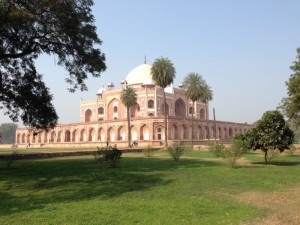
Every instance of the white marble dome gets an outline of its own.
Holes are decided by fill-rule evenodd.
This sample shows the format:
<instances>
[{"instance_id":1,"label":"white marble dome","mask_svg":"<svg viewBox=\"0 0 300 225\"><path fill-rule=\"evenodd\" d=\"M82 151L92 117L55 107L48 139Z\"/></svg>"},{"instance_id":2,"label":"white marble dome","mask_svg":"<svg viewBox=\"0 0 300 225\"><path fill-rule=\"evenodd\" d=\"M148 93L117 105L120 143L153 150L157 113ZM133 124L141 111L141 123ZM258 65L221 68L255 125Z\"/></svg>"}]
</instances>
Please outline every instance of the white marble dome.
<instances>
[{"instance_id":1,"label":"white marble dome","mask_svg":"<svg viewBox=\"0 0 300 225\"><path fill-rule=\"evenodd\" d=\"M126 81L128 85L137 84L154 83L152 79L151 72L151 65L147 64L141 64L129 72L126 78Z\"/></svg>"}]
</instances>

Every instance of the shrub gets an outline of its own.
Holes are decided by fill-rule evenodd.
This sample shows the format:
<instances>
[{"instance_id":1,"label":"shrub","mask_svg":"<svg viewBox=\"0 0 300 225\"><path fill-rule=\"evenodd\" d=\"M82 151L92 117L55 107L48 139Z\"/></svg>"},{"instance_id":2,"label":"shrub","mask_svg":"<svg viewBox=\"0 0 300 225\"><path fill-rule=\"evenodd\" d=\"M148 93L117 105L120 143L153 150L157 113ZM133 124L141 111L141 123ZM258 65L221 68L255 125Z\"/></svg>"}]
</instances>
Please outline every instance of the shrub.
<instances>
[{"instance_id":1,"label":"shrub","mask_svg":"<svg viewBox=\"0 0 300 225\"><path fill-rule=\"evenodd\" d=\"M280 155L280 150L276 149L270 149L268 150L267 161L269 162L273 161L272 160Z\"/></svg>"},{"instance_id":2,"label":"shrub","mask_svg":"<svg viewBox=\"0 0 300 225\"><path fill-rule=\"evenodd\" d=\"M176 161L178 161L182 154L183 156L185 149L183 146L169 146L168 149L168 151L172 158Z\"/></svg>"},{"instance_id":3,"label":"shrub","mask_svg":"<svg viewBox=\"0 0 300 225\"><path fill-rule=\"evenodd\" d=\"M101 161L108 162L109 162L111 167L116 167L117 161L118 163L121 159L122 151L117 149L117 147L116 146L112 147L113 146L106 146L108 147L103 147L101 148L97 147L98 150L94 153L94 157L96 161L101 162Z\"/></svg>"},{"instance_id":4,"label":"shrub","mask_svg":"<svg viewBox=\"0 0 300 225\"><path fill-rule=\"evenodd\" d=\"M211 142L208 143L209 147L209 151L213 153L215 157L222 157L223 152L225 148L223 144L219 144Z\"/></svg>"},{"instance_id":5,"label":"shrub","mask_svg":"<svg viewBox=\"0 0 300 225\"><path fill-rule=\"evenodd\" d=\"M238 139L233 139L231 142L231 146L227 149L225 149L225 150L222 157L226 159L227 159L228 162L230 167L232 168L236 166L237 161L241 156L247 152L247 150L243 141Z\"/></svg>"},{"instance_id":6,"label":"shrub","mask_svg":"<svg viewBox=\"0 0 300 225\"><path fill-rule=\"evenodd\" d=\"M209 145L209 151L213 152L216 157L222 157L222 158L227 160L230 167L233 168L236 166L237 161L241 156L247 152L247 150L243 141L238 139L233 139L230 146L226 148L223 144L216 144L214 143Z\"/></svg>"},{"instance_id":7,"label":"shrub","mask_svg":"<svg viewBox=\"0 0 300 225\"><path fill-rule=\"evenodd\" d=\"M155 151L158 151L156 149L151 146L148 145L146 149L143 149L143 152L146 157L152 157L154 155Z\"/></svg>"}]
</instances>

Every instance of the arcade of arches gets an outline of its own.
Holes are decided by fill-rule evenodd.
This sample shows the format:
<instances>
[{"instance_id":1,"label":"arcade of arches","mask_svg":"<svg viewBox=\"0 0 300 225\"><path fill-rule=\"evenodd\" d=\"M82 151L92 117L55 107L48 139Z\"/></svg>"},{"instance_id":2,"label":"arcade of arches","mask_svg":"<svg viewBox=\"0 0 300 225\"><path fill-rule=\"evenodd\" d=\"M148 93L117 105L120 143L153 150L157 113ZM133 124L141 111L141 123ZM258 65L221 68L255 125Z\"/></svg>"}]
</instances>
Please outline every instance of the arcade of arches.
<instances>
[{"instance_id":1,"label":"arcade of arches","mask_svg":"<svg viewBox=\"0 0 300 225\"><path fill-rule=\"evenodd\" d=\"M112 125L101 121L100 122L85 124L70 124L67 126L58 126L54 129L46 133L45 132L41 133L36 136L28 136L28 133L26 129L18 129L16 137L16 143L21 144L44 144L67 143L92 143L105 145L107 142L121 145L127 142L127 132L126 120L125 122ZM249 125L241 126L240 124L224 122L217 122L216 129L216 133L215 131L213 121L209 121L197 123L194 120L194 128L193 133L191 125L189 122L183 122L175 118L169 118L168 125L168 140L173 141L189 141L193 135L194 142L199 144L210 139L225 140L229 140L237 133L245 132L249 129ZM136 141L142 145L146 145L150 142L158 142L164 140L164 125L163 118L151 119L153 120L151 124L145 123L145 119L135 119L131 124L131 130L132 140Z\"/></svg>"}]
</instances>

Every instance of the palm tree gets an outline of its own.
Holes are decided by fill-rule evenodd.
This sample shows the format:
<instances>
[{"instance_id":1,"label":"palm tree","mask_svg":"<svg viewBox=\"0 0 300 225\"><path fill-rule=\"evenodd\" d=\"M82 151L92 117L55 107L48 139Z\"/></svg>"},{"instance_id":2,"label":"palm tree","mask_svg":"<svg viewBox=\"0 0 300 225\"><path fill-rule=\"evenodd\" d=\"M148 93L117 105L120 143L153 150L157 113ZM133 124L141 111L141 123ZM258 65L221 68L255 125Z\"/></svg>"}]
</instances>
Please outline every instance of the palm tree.
<instances>
[{"instance_id":1,"label":"palm tree","mask_svg":"<svg viewBox=\"0 0 300 225\"><path fill-rule=\"evenodd\" d=\"M127 110L127 116L128 134L128 147L130 147L131 137L130 119L130 107L136 103L137 101L137 95L134 89L130 87L125 87L127 88L124 88L120 96L120 98L123 104L126 106Z\"/></svg>"},{"instance_id":2,"label":"palm tree","mask_svg":"<svg viewBox=\"0 0 300 225\"><path fill-rule=\"evenodd\" d=\"M212 100L213 98L213 93L210 87L211 86L209 86L205 83L204 87L203 88L203 94L201 98L201 99L205 104L206 119L208 119L208 102Z\"/></svg>"},{"instance_id":3,"label":"palm tree","mask_svg":"<svg viewBox=\"0 0 300 225\"><path fill-rule=\"evenodd\" d=\"M202 77L202 76L197 73L190 73L184 78L183 85L183 90L186 97L192 101L192 136L191 141L192 147L193 145L193 128L194 108L195 102L204 98L204 93L205 85L207 86L206 82L205 81Z\"/></svg>"},{"instance_id":4,"label":"palm tree","mask_svg":"<svg viewBox=\"0 0 300 225\"><path fill-rule=\"evenodd\" d=\"M174 67L172 62L167 58L165 58L161 57L161 58L156 59L151 68L151 73L153 81L158 85L164 89L174 81L176 71ZM169 146L168 145L167 140L167 120L166 111L167 113L166 106L166 100L165 91L163 91L164 105L164 116L165 136L165 147Z\"/></svg>"}]
</instances>

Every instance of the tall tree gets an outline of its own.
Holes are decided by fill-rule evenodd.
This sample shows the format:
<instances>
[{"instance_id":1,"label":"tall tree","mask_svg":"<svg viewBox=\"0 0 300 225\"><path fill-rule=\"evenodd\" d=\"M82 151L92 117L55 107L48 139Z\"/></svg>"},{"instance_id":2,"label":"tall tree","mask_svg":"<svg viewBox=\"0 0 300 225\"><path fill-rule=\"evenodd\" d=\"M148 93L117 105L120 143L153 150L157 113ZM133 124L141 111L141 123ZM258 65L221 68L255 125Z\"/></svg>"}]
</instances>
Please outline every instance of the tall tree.
<instances>
[{"instance_id":1,"label":"tall tree","mask_svg":"<svg viewBox=\"0 0 300 225\"><path fill-rule=\"evenodd\" d=\"M204 98L204 87L208 85L206 84L205 80L202 77L202 76L197 73L189 73L184 79L183 83L182 83L185 96L192 101L192 139L191 137L192 147L193 145L193 132L194 134L193 123L194 115L195 109L194 111L195 102Z\"/></svg>"},{"instance_id":2,"label":"tall tree","mask_svg":"<svg viewBox=\"0 0 300 225\"><path fill-rule=\"evenodd\" d=\"M203 87L203 94L202 98L201 98L204 103L205 103L205 107L206 119L208 119L208 102L212 100L213 98L213 93L210 87L211 86L208 86L205 82L205 85Z\"/></svg>"},{"instance_id":3,"label":"tall tree","mask_svg":"<svg viewBox=\"0 0 300 225\"><path fill-rule=\"evenodd\" d=\"M70 77L66 80L70 85L69 91L73 92L77 89L84 90L88 90L84 82L90 74L95 77L99 77L101 72L106 69L104 54L96 47L100 45L101 41L96 33L96 28L94 25L94 18L91 12L92 0L70 0L66 1L56 0L49 1L43 0L39 1L33 0L0 0L0 103L2 108L6 108L5 114L8 114L13 121L18 121L19 117L23 120L24 124L41 129L46 129L54 127L57 123L58 118L55 110L52 104L52 96L42 79L42 75L37 72L35 66L35 61L41 54L56 55L58 60L57 63L68 71Z\"/></svg>"},{"instance_id":4,"label":"tall tree","mask_svg":"<svg viewBox=\"0 0 300 225\"><path fill-rule=\"evenodd\" d=\"M258 149L262 150L265 154L265 163L268 164L267 158L269 149L277 149L282 153L285 149L289 149L290 145L293 144L294 138L294 134L292 130L288 126L284 119L283 115L279 111L275 110L273 111L269 111L265 112L261 119L257 123L255 128L253 128L244 134L240 134L237 138L243 140L248 148L254 150L254 151Z\"/></svg>"},{"instance_id":5,"label":"tall tree","mask_svg":"<svg viewBox=\"0 0 300 225\"><path fill-rule=\"evenodd\" d=\"M127 118L128 136L128 147L130 147L131 137L130 117L130 107L134 105L137 101L137 95L134 89L130 87L125 87L127 88L124 88L120 96L120 98L122 102L125 106L127 109Z\"/></svg>"},{"instance_id":6,"label":"tall tree","mask_svg":"<svg viewBox=\"0 0 300 225\"><path fill-rule=\"evenodd\" d=\"M284 113L295 126L296 127L300 127L300 48L298 48L297 51L296 61L293 62L293 65L289 68L294 72L286 83L288 90L288 97L284 98L282 101L281 107L279 108L283 109Z\"/></svg>"},{"instance_id":7,"label":"tall tree","mask_svg":"<svg viewBox=\"0 0 300 225\"><path fill-rule=\"evenodd\" d=\"M166 101L165 90L164 89L172 83L175 78L176 71L174 67L172 62L167 58L162 57L157 59L156 59L151 68L151 72L152 78L156 84L163 88L164 109L164 113L165 141L165 147L169 146L168 145L167 138L168 127L167 129L167 105Z\"/></svg>"}]
</instances>

